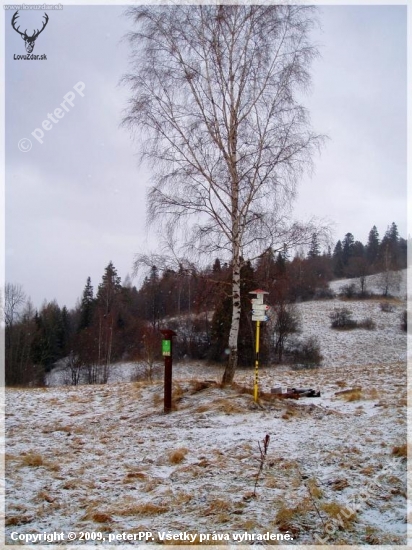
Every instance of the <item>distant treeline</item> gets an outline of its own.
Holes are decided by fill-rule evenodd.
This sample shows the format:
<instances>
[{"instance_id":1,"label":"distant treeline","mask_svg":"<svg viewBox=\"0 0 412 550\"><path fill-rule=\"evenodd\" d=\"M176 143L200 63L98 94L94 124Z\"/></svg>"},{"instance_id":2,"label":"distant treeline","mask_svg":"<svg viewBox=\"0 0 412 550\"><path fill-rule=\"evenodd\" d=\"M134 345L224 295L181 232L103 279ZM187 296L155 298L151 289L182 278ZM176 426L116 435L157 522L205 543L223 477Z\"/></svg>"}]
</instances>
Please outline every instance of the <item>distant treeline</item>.
<instances>
[{"instance_id":1,"label":"distant treeline","mask_svg":"<svg viewBox=\"0 0 412 550\"><path fill-rule=\"evenodd\" d=\"M224 362L231 316L231 265L216 257L207 269L188 268L181 265L175 269L160 269L155 265L149 267L149 272L139 289L132 285L128 277L123 284L112 261L108 265L96 290L89 276L75 309L60 308L56 301L45 303L39 310L35 310L19 285L7 283L5 291L5 333L6 385L43 384L46 373L61 359L65 358L72 371L72 383L78 383L80 368L85 369L87 382L107 382L110 364L119 360L151 362L160 357L160 327L172 328L178 332L175 348L176 356ZM241 272L242 285L241 289L242 311L239 340L239 364L250 364L253 359L253 329L250 317L250 291L260 287L268 291L267 302L274 305L279 319L285 305L299 301L330 297L328 282L337 278L361 278L364 282L366 275L403 269L407 264L407 241L399 236L396 224L392 223L381 240L375 226L371 229L366 245L356 240L350 232L332 248L322 251L317 235L313 235L309 251L289 258L287 250L275 251L269 248L255 263L245 262ZM390 294L391 288L382 288L382 294ZM367 291L363 283L362 292Z\"/></svg>"}]
</instances>

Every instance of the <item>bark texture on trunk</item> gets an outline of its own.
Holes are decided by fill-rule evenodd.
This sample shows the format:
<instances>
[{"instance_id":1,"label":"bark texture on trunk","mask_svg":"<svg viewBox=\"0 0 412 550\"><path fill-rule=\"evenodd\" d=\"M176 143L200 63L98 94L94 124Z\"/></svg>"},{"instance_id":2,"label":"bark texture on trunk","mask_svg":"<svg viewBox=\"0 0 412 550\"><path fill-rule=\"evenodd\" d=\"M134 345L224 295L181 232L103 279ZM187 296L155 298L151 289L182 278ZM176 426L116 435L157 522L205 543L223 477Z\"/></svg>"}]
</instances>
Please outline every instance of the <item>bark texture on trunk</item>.
<instances>
[{"instance_id":1,"label":"bark texture on trunk","mask_svg":"<svg viewBox=\"0 0 412 550\"><path fill-rule=\"evenodd\" d=\"M229 337L229 359L222 378L222 385L228 385L233 382L238 360L238 336L239 332L241 308L240 291L240 262L239 257L234 260L232 286L233 297L232 308L232 319Z\"/></svg>"}]
</instances>

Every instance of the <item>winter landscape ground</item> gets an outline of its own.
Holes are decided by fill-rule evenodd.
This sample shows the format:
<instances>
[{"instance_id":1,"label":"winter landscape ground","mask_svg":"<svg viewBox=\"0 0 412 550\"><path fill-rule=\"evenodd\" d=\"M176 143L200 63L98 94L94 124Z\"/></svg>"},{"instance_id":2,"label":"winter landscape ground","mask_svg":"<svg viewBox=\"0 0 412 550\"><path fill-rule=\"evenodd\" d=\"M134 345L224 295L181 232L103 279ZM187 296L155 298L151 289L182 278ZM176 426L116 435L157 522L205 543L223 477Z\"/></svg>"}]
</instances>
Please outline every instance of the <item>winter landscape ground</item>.
<instances>
[{"instance_id":1,"label":"winter landscape ground","mask_svg":"<svg viewBox=\"0 0 412 550\"><path fill-rule=\"evenodd\" d=\"M389 312L381 311L380 300L352 301L344 304L353 311L355 319L373 318L376 330L335 331L330 328L329 312L343 303L337 299L299 304L304 335L318 334L324 359L319 369L295 370L285 366L260 369L260 392L267 392L257 406L248 392L253 386L253 368L238 370L234 387L221 389L218 385L223 368L198 362L181 363L174 366L174 413L163 414L163 382L128 381L136 366L122 363L112 368L110 384L72 387L58 385L58 373L51 377L49 388L6 389L6 544L24 544L23 535L64 533L66 538L53 543L68 544L68 532L78 534L72 544L126 545L138 533L152 533L140 543L195 544L407 545L407 336L400 328L400 316L405 307L405 286ZM289 400L269 396L270 389L278 386L320 389L321 397ZM270 439L266 458L254 492L262 441L269 434ZM93 533L99 540L80 540L80 533ZM167 533L180 538L171 540ZM46 542L39 536L37 544Z\"/></svg>"}]
</instances>

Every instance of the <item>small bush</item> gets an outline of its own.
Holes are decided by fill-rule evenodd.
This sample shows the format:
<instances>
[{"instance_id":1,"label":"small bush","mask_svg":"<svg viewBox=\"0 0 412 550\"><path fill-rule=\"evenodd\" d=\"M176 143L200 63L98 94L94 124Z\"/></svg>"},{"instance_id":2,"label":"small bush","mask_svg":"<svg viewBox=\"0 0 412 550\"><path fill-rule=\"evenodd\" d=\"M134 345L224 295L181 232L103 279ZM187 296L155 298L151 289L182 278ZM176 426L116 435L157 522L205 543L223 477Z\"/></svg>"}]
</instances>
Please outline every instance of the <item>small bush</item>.
<instances>
[{"instance_id":1,"label":"small bush","mask_svg":"<svg viewBox=\"0 0 412 550\"><path fill-rule=\"evenodd\" d=\"M356 297L357 297L358 293L357 288L355 283L352 283L341 287L339 295L343 297L348 299L352 299Z\"/></svg>"},{"instance_id":2,"label":"small bush","mask_svg":"<svg viewBox=\"0 0 412 550\"><path fill-rule=\"evenodd\" d=\"M404 310L401 316L401 329L406 332L407 330L407 310Z\"/></svg>"},{"instance_id":3,"label":"small bush","mask_svg":"<svg viewBox=\"0 0 412 550\"><path fill-rule=\"evenodd\" d=\"M333 290L328 287L317 288L315 291L314 298L316 300L331 299L335 299L336 295L333 291Z\"/></svg>"},{"instance_id":4,"label":"small bush","mask_svg":"<svg viewBox=\"0 0 412 550\"><path fill-rule=\"evenodd\" d=\"M376 326L375 322L370 318L366 318L359 322L352 319L352 312L346 308L340 308L336 309L329 315L331 320L331 327L336 329L345 330L350 330L358 328L369 330L374 330Z\"/></svg>"},{"instance_id":5,"label":"small bush","mask_svg":"<svg viewBox=\"0 0 412 550\"><path fill-rule=\"evenodd\" d=\"M315 337L311 337L304 340L293 342L287 353L291 355L293 363L308 368L312 368L319 365L322 361L323 357L320 352L320 345L318 339Z\"/></svg>"},{"instance_id":6,"label":"small bush","mask_svg":"<svg viewBox=\"0 0 412 550\"><path fill-rule=\"evenodd\" d=\"M366 291L365 288L359 288L355 283L351 283L340 288L339 297L348 300L366 300L375 298L375 294L371 292Z\"/></svg>"},{"instance_id":7,"label":"small bush","mask_svg":"<svg viewBox=\"0 0 412 550\"><path fill-rule=\"evenodd\" d=\"M394 309L393 305L389 302L381 302L380 304L380 308L382 312L387 312L389 313L394 311Z\"/></svg>"},{"instance_id":8,"label":"small bush","mask_svg":"<svg viewBox=\"0 0 412 550\"><path fill-rule=\"evenodd\" d=\"M357 322L352 319L352 313L349 309L345 308L336 308L329 316L331 320L331 327L337 329L345 330L349 330L353 329L357 327Z\"/></svg>"}]
</instances>

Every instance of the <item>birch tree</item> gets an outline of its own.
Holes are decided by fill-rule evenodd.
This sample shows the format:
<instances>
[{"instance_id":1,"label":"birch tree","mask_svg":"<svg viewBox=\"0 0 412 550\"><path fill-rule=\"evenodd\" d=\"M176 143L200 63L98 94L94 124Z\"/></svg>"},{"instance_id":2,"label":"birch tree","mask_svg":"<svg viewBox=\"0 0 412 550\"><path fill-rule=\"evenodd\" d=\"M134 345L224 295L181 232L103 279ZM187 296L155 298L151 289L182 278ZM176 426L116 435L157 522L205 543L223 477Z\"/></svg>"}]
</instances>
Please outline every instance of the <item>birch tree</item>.
<instances>
[{"instance_id":1,"label":"birch tree","mask_svg":"<svg viewBox=\"0 0 412 550\"><path fill-rule=\"evenodd\" d=\"M307 111L298 101L297 94L305 90L310 82L309 66L318 52L310 39L315 13L313 8L299 5L202 5L198 6L137 6L126 11L136 27L128 36L132 51L132 71L123 78L131 91L129 107L123 123L133 130L140 144L141 160L147 161L154 177L148 195L148 219L169 234L180 228L190 249L210 256L217 251L226 251L232 267L232 320L228 345L230 355L223 379L224 384L231 383L236 369L240 311L240 268L246 260L257 257L270 247L297 244L305 234L309 241L314 229L290 222L290 205L296 194L296 184L303 171L311 167L313 155L323 138L311 130Z\"/></svg>"}]
</instances>

